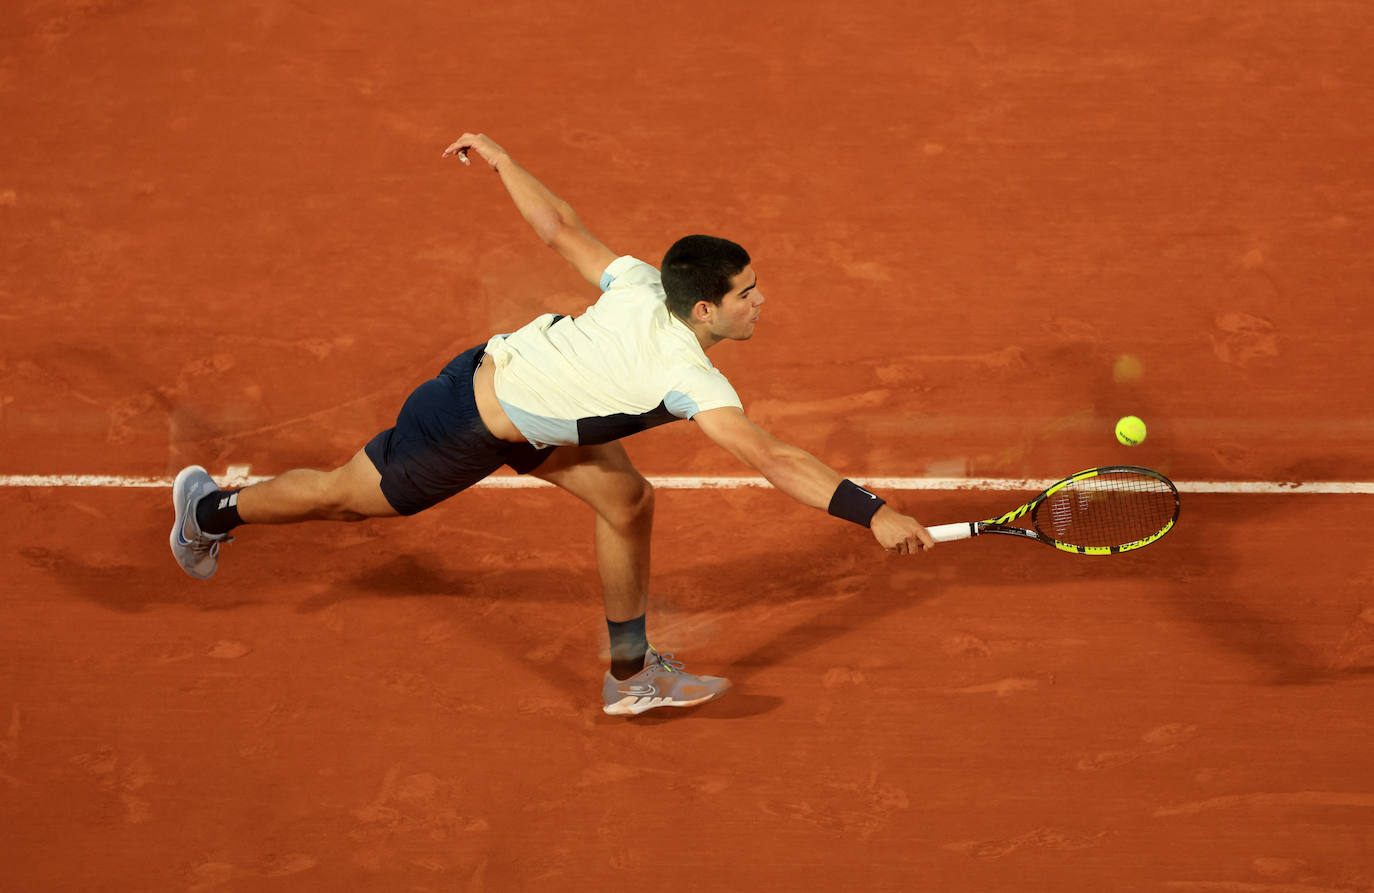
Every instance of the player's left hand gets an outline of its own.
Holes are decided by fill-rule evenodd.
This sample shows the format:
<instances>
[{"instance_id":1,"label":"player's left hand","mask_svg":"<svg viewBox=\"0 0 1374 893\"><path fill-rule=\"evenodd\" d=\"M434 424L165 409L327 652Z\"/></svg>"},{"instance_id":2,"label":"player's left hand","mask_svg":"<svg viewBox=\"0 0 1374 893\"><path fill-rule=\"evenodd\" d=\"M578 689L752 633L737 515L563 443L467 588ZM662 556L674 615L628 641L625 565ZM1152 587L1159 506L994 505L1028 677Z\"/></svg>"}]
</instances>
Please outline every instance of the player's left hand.
<instances>
[{"instance_id":1,"label":"player's left hand","mask_svg":"<svg viewBox=\"0 0 1374 893\"><path fill-rule=\"evenodd\" d=\"M882 505L870 521L870 529L878 541L887 551L902 554L913 554L925 551L933 547L935 543L924 527L913 518L900 513L889 505Z\"/></svg>"}]
</instances>

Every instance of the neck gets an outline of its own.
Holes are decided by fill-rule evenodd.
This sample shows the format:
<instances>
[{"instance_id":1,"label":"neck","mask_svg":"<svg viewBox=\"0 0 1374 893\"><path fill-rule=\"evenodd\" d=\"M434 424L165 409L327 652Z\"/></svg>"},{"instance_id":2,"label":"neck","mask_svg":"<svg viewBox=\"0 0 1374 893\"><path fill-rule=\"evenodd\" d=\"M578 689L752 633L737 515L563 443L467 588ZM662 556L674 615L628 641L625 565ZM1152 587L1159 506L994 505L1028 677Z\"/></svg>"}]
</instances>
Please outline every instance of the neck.
<instances>
[{"instance_id":1,"label":"neck","mask_svg":"<svg viewBox=\"0 0 1374 893\"><path fill-rule=\"evenodd\" d=\"M691 331L698 341L703 351L707 351L721 340L723 340L711 334L705 324L694 324L680 317L675 314L671 314L673 318Z\"/></svg>"}]
</instances>

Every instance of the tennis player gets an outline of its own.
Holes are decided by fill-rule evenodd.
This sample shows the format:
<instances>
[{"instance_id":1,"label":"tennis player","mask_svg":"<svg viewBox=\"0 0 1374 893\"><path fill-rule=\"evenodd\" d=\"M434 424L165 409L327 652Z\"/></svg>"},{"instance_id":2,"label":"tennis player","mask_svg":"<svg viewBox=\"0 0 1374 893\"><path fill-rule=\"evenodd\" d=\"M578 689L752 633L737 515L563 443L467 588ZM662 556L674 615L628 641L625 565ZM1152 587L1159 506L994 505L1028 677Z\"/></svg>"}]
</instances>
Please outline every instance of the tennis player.
<instances>
[{"instance_id":1,"label":"tennis player","mask_svg":"<svg viewBox=\"0 0 1374 893\"><path fill-rule=\"evenodd\" d=\"M678 419L692 419L705 435L795 500L869 529L883 549L908 555L933 546L922 525L802 450L775 438L746 416L733 386L705 356L720 341L746 341L754 334L765 300L748 253L734 242L710 236L686 236L668 249L659 269L631 256L618 256L590 234L574 211L485 135L466 133L447 147L442 157L476 155L498 173L515 206L539 236L603 294L579 317L545 313L514 333L498 335L456 357L406 399L394 426L378 434L345 464L329 472L299 469L239 490L220 489L200 465L181 470L173 485L175 517L170 546L183 570L199 580L215 574L220 548L240 524L281 524L317 519L346 521L415 514L443 501L505 466L555 484L589 504L596 513L595 545L611 642L611 666L603 681L603 710L609 714L632 715L663 706L686 707L717 698L731 687L728 679L685 673L683 665L649 646L645 625L654 498L652 487L633 466L618 439Z\"/></svg>"}]
</instances>

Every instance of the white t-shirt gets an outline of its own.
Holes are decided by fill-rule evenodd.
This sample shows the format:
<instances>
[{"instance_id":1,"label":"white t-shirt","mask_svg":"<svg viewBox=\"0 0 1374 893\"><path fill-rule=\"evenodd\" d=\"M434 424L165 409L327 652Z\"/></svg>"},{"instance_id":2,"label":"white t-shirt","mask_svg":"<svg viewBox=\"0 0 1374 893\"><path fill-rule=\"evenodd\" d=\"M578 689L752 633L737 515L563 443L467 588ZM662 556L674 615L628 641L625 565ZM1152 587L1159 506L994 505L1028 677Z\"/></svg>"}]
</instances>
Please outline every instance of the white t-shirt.
<instances>
[{"instance_id":1,"label":"white t-shirt","mask_svg":"<svg viewBox=\"0 0 1374 893\"><path fill-rule=\"evenodd\" d=\"M514 333L492 337L484 350L495 364L494 384L497 397L513 424L530 443L538 447L606 443L676 419L689 419L699 411L742 405L728 379L711 365L692 330L668 311L659 270L635 258L623 255L610 264L601 278L602 297L579 317L544 314Z\"/></svg>"}]
</instances>

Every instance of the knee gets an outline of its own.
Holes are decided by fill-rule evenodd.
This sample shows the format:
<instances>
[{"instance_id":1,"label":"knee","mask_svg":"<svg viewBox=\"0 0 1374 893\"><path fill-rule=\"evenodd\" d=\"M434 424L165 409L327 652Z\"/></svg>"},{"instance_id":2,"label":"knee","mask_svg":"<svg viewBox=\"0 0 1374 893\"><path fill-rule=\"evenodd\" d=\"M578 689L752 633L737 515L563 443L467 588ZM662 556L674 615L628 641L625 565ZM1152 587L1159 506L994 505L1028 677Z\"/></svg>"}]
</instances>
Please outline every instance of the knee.
<instances>
[{"instance_id":1,"label":"knee","mask_svg":"<svg viewBox=\"0 0 1374 893\"><path fill-rule=\"evenodd\" d=\"M653 517L655 494L653 486L641 476L635 475L633 480L621 492L618 499L601 513L608 523L619 529L627 529L650 523Z\"/></svg>"},{"instance_id":2,"label":"knee","mask_svg":"<svg viewBox=\"0 0 1374 893\"><path fill-rule=\"evenodd\" d=\"M365 520L372 516L351 508L342 506L334 508L328 519L331 520L349 522L355 522Z\"/></svg>"},{"instance_id":3,"label":"knee","mask_svg":"<svg viewBox=\"0 0 1374 893\"><path fill-rule=\"evenodd\" d=\"M344 521L358 521L363 520L368 516L354 509L347 494L334 490L328 490L323 492L318 500L319 515L323 520Z\"/></svg>"}]
</instances>

